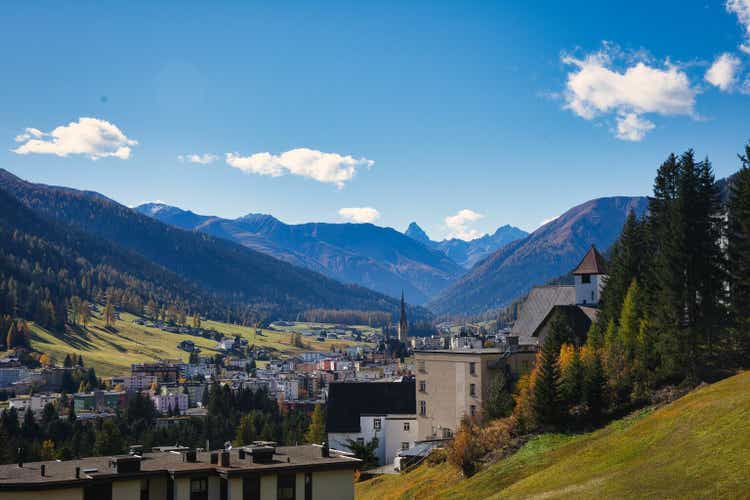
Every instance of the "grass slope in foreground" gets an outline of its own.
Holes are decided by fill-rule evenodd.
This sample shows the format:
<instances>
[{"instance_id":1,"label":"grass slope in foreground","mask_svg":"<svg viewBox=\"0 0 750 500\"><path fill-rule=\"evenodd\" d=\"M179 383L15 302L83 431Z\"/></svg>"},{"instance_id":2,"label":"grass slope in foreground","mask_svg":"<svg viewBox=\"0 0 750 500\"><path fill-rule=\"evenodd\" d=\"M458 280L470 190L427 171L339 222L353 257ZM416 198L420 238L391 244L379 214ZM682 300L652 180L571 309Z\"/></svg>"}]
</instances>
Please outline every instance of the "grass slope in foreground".
<instances>
[{"instance_id":1,"label":"grass slope in foreground","mask_svg":"<svg viewBox=\"0 0 750 500\"><path fill-rule=\"evenodd\" d=\"M177 359L188 360L190 354L176 347L182 340L192 340L201 350L201 357L217 353L215 341L192 335L172 333L133 323L137 316L122 311L113 331L106 329L100 313L93 313L91 321L86 328L68 329L64 335L56 335L35 324L30 322L30 339L32 348L51 356L60 364L67 354L82 354L87 367L94 367L98 376L123 375L129 373L132 363L152 362L162 359ZM360 344L345 340L328 340L321 342L307 338L303 339L310 349L302 349L291 345L291 333L262 329L263 336L255 336L255 329L216 321L202 320L202 326L206 329L213 329L227 336L239 335L248 340L250 344L276 351L284 357L306 350L330 351L332 344L338 347Z\"/></svg>"},{"instance_id":2,"label":"grass slope in foreground","mask_svg":"<svg viewBox=\"0 0 750 500\"><path fill-rule=\"evenodd\" d=\"M515 454L494 464L467 480L462 480L456 469L446 463L431 467L423 465L405 475L376 478L356 485L357 499L418 498L626 498L750 498L750 372L745 372L712 385L701 388L672 403L654 411L643 411L589 434L575 436L548 434L533 439Z\"/></svg>"}]
</instances>

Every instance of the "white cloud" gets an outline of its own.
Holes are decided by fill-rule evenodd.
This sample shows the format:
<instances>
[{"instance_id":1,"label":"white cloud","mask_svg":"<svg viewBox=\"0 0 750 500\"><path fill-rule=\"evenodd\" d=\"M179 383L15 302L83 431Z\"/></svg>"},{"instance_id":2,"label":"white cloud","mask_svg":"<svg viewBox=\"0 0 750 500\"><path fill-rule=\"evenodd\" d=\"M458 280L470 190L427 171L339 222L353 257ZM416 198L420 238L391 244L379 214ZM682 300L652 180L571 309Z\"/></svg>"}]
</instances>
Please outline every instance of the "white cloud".
<instances>
[{"instance_id":1,"label":"white cloud","mask_svg":"<svg viewBox=\"0 0 750 500\"><path fill-rule=\"evenodd\" d=\"M63 157L74 154L79 154L87 156L93 160L106 157L114 157L122 159L128 159L131 152L131 146L138 145L137 141L130 139L115 125L107 121L88 117L82 117L76 122L72 122L65 126L57 126L51 133L46 133L34 128L26 128L24 133L15 138L16 142L24 143L12 151L18 154L52 154Z\"/></svg>"},{"instance_id":2,"label":"white cloud","mask_svg":"<svg viewBox=\"0 0 750 500\"><path fill-rule=\"evenodd\" d=\"M565 107L586 120L590 120L603 116L617 116L618 126L617 137L626 140L640 140L647 130L654 128L654 124L640 117L648 113L664 115L684 115L693 116L696 91L691 85L687 74L667 60L662 67L651 66L644 54L637 54L628 61L628 66L622 71L614 68L616 58L621 58L622 54L614 47L606 43L602 50L580 59L567 55L562 56L563 63L574 66L575 70L569 73L564 93ZM622 122L628 133L623 134L620 130ZM632 133L635 128L638 132Z\"/></svg>"},{"instance_id":3,"label":"white cloud","mask_svg":"<svg viewBox=\"0 0 750 500\"><path fill-rule=\"evenodd\" d=\"M207 154L198 154L178 155L178 160L181 162L195 163L202 164L208 164L212 163L218 159L218 156L211 154L205 153Z\"/></svg>"},{"instance_id":4,"label":"white cloud","mask_svg":"<svg viewBox=\"0 0 750 500\"><path fill-rule=\"evenodd\" d=\"M446 217L444 221L446 226L449 230L449 238L456 238L469 241L480 237L484 234L476 229L468 227L470 224L483 218L485 216L470 209L463 209L451 216Z\"/></svg>"},{"instance_id":5,"label":"white cloud","mask_svg":"<svg viewBox=\"0 0 750 500\"><path fill-rule=\"evenodd\" d=\"M717 58L705 74L705 80L723 91L729 91L733 89L737 81L738 76L737 74L741 64L740 59L730 53L724 53Z\"/></svg>"},{"instance_id":6,"label":"white cloud","mask_svg":"<svg viewBox=\"0 0 750 500\"><path fill-rule=\"evenodd\" d=\"M371 207L349 207L345 208L341 208L338 212L340 216L358 223L371 223L379 219L380 215L379 211Z\"/></svg>"},{"instance_id":7,"label":"white cloud","mask_svg":"<svg viewBox=\"0 0 750 500\"><path fill-rule=\"evenodd\" d=\"M655 128L654 123L646 119L642 118L638 115L634 113L625 113L627 114L620 115L616 118L617 124L617 130L616 137L621 140L632 141L636 142L642 140L647 132Z\"/></svg>"},{"instance_id":8,"label":"white cloud","mask_svg":"<svg viewBox=\"0 0 750 500\"><path fill-rule=\"evenodd\" d=\"M358 167L371 167L375 162L365 158L355 158L351 156L343 156L336 153L326 153L306 148L298 148L276 155L265 152L243 157L236 153L226 153L226 163L245 172L276 177L288 174L297 175L310 178L323 183L334 183L339 189L343 188L344 184L353 178Z\"/></svg>"},{"instance_id":9,"label":"white cloud","mask_svg":"<svg viewBox=\"0 0 750 500\"><path fill-rule=\"evenodd\" d=\"M740 23L745 28L745 36L746 38L745 43L740 45L740 50L750 55L750 0L727 0L726 4L726 8L728 12L736 14Z\"/></svg>"}]
</instances>

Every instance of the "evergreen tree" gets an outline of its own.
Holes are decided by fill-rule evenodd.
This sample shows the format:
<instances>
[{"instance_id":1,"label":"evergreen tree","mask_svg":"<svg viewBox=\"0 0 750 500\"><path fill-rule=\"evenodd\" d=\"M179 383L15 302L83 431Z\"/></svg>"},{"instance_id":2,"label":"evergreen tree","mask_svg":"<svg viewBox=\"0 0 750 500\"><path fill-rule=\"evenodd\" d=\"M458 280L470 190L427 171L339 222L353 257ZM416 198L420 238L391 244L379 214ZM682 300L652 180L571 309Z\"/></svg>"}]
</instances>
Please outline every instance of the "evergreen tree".
<instances>
[{"instance_id":1,"label":"evergreen tree","mask_svg":"<svg viewBox=\"0 0 750 500\"><path fill-rule=\"evenodd\" d=\"M488 396L484 404L483 412L485 418L489 420L501 418L508 416L512 413L514 405L514 401L504 372L499 370L491 379L488 390Z\"/></svg>"},{"instance_id":2,"label":"evergreen tree","mask_svg":"<svg viewBox=\"0 0 750 500\"><path fill-rule=\"evenodd\" d=\"M113 420L108 419L103 422L100 430L96 432L94 447L94 451L96 455L100 456L121 454L125 452L126 442L119 429Z\"/></svg>"},{"instance_id":3,"label":"evergreen tree","mask_svg":"<svg viewBox=\"0 0 750 500\"><path fill-rule=\"evenodd\" d=\"M325 425L325 415L322 407L320 404L316 404L309 426L304 438L307 443L317 443L319 444L326 440Z\"/></svg>"},{"instance_id":4,"label":"evergreen tree","mask_svg":"<svg viewBox=\"0 0 750 500\"><path fill-rule=\"evenodd\" d=\"M750 364L750 143L745 148L745 155L739 155L743 165L731 184L728 202L728 225L727 223L729 301L732 327L732 335L729 348L734 364L747 368Z\"/></svg>"},{"instance_id":5,"label":"evergreen tree","mask_svg":"<svg viewBox=\"0 0 750 500\"><path fill-rule=\"evenodd\" d=\"M555 428L560 422L562 414L560 392L560 371L558 361L561 344L559 335L568 328L567 321L562 314L556 313L552 321L550 334L545 340L537 360L532 405L535 423L543 428Z\"/></svg>"},{"instance_id":6,"label":"evergreen tree","mask_svg":"<svg viewBox=\"0 0 750 500\"><path fill-rule=\"evenodd\" d=\"M105 326L109 328L113 328L115 324L115 318L116 314L114 305L108 300L105 306L104 311Z\"/></svg>"},{"instance_id":7,"label":"evergreen tree","mask_svg":"<svg viewBox=\"0 0 750 500\"><path fill-rule=\"evenodd\" d=\"M595 423L600 421L606 407L606 391L607 381L599 354L594 351L589 358L585 366L584 385L583 393L585 402L588 407L588 414L591 421Z\"/></svg>"},{"instance_id":8,"label":"evergreen tree","mask_svg":"<svg viewBox=\"0 0 750 500\"><path fill-rule=\"evenodd\" d=\"M579 349L573 348L573 350L570 361L562 371L561 376L561 396L564 402L569 406L575 406L581 403L583 399L584 379L584 367L581 358Z\"/></svg>"}]
</instances>

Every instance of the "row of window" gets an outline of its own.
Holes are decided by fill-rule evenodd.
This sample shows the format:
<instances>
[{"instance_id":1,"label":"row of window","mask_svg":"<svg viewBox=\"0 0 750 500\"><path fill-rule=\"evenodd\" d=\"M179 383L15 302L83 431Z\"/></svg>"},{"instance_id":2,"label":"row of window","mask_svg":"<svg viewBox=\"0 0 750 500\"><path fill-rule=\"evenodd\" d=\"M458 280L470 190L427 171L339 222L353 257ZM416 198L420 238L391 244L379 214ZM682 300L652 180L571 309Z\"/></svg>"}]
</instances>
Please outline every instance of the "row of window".
<instances>
[{"instance_id":1,"label":"row of window","mask_svg":"<svg viewBox=\"0 0 750 500\"><path fill-rule=\"evenodd\" d=\"M382 420L379 418L375 418L373 421L373 429L376 431L380 431L382 428ZM403 422L403 431L408 432L410 431L410 422Z\"/></svg>"},{"instance_id":2,"label":"row of window","mask_svg":"<svg viewBox=\"0 0 750 500\"><path fill-rule=\"evenodd\" d=\"M417 363L417 370L421 373L426 373L426 365L424 360L418 360ZM469 365L469 371L470 375L476 375L476 362L470 362Z\"/></svg>"}]
</instances>

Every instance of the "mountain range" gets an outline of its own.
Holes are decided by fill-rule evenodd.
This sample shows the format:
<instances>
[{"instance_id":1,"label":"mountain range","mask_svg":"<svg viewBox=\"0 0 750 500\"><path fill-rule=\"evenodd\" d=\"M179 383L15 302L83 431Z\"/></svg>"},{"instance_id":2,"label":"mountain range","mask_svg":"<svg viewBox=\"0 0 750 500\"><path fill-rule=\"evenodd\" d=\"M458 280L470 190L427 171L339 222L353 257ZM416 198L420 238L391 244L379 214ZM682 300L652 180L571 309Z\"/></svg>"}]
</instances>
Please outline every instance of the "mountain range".
<instances>
[{"instance_id":1,"label":"mountain range","mask_svg":"<svg viewBox=\"0 0 750 500\"><path fill-rule=\"evenodd\" d=\"M251 309L256 317L285 316L314 308L374 310L397 313L398 300L359 286L344 284L315 272L295 266L262 253L208 234L182 230L141 214L98 193L27 182L0 168L0 189L9 195L16 206L6 200L8 207L2 215L8 227L14 227L21 218L39 222L30 223L29 238L55 247L74 262L90 261L97 265L108 255L119 264L110 266L118 276L138 276L136 268L151 269L143 279L146 283L141 287L151 289L163 304L176 299L181 290L200 289L206 300L222 303L227 310ZM9 274L27 275L19 265L23 265L26 251L15 249L10 241L5 241L2 248L9 257L2 262ZM62 234L81 235L74 240L87 242L73 252L74 242L60 242ZM416 317L426 317L428 313L419 307L409 312ZM49 265L53 273L65 273L65 269ZM107 243L104 248L94 247L92 242ZM131 264L138 261L149 263L141 265Z\"/></svg>"},{"instance_id":2,"label":"mountain range","mask_svg":"<svg viewBox=\"0 0 750 500\"><path fill-rule=\"evenodd\" d=\"M404 234L422 243L429 248L440 251L462 267L468 269L487 256L505 245L514 241L528 236L527 232L510 225L501 226L492 234L487 234L481 237L468 241L456 238L447 239L440 241L433 241L416 222L411 222Z\"/></svg>"},{"instance_id":3,"label":"mountain range","mask_svg":"<svg viewBox=\"0 0 750 500\"><path fill-rule=\"evenodd\" d=\"M433 297L461 275L465 270L441 251L419 242L391 228L380 227L369 223L362 224L346 223L342 224L324 223L287 224L270 215L262 214L251 214L235 219L201 215L175 207L157 203L149 203L135 207L135 211L176 227L203 233L234 242L285 261L320 273L345 283L354 283L397 298L403 290L411 303L421 304Z\"/></svg>"},{"instance_id":4,"label":"mountain range","mask_svg":"<svg viewBox=\"0 0 750 500\"><path fill-rule=\"evenodd\" d=\"M528 292L533 286L542 284L567 273L577 264L592 244L605 251L611 246L619 235L625 220L631 209L639 217L646 213L648 205L647 197L628 197L620 196L590 200L569 210L559 217L539 228L529 235L504 246L481 261L428 304L431 310L439 314L477 314L487 310L500 308Z\"/></svg>"}]
</instances>

